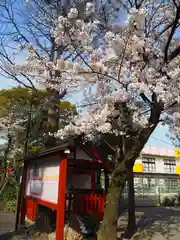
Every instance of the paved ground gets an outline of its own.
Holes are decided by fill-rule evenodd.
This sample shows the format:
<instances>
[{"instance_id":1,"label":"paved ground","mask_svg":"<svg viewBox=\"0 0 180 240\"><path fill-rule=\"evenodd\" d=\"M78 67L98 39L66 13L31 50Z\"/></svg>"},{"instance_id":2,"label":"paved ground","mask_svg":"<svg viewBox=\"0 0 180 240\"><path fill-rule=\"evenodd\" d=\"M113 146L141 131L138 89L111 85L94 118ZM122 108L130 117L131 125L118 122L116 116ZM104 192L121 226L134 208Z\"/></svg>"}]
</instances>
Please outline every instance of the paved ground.
<instances>
[{"instance_id":1,"label":"paved ground","mask_svg":"<svg viewBox=\"0 0 180 240\"><path fill-rule=\"evenodd\" d=\"M136 209L136 212L137 224L139 228L139 235L137 232L137 237L133 238L139 240L180 240L180 208L156 208L152 207L154 208L140 208Z\"/></svg>"},{"instance_id":2,"label":"paved ground","mask_svg":"<svg viewBox=\"0 0 180 240\"><path fill-rule=\"evenodd\" d=\"M139 219L139 223L138 224L140 228L141 229L145 229L145 234L144 239L163 240L167 239L170 240L180 240L180 208L145 208L141 210L140 211L140 212L144 212L144 216Z\"/></svg>"},{"instance_id":3,"label":"paved ground","mask_svg":"<svg viewBox=\"0 0 180 240\"><path fill-rule=\"evenodd\" d=\"M1 233L9 231L13 231L15 227L15 214L11 213L4 212L0 212L0 233Z\"/></svg>"},{"instance_id":4,"label":"paved ground","mask_svg":"<svg viewBox=\"0 0 180 240\"><path fill-rule=\"evenodd\" d=\"M143 240L180 240L180 208L139 208L137 209L136 210L137 218L137 222L140 229L140 236L138 236L134 239ZM0 212L0 233L1 233L14 230L15 216L15 214L7 213ZM121 220L121 225L123 225L123 223Z\"/></svg>"}]
</instances>

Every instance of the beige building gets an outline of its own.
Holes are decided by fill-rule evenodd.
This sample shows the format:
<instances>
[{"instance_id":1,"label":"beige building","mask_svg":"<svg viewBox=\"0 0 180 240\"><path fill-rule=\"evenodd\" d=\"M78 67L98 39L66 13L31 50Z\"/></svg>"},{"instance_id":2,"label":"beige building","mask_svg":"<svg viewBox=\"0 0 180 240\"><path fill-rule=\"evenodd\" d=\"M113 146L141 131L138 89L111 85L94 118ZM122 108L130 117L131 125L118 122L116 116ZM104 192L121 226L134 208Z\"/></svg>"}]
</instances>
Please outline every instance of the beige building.
<instances>
[{"instance_id":1,"label":"beige building","mask_svg":"<svg viewBox=\"0 0 180 240\"><path fill-rule=\"evenodd\" d=\"M160 199L158 201L166 196L171 196L180 193L180 160L178 151L173 149L162 148L152 147L146 146L143 150L140 157L136 161L134 165L134 181L137 203L137 205L145 204L150 205L154 205L158 198ZM148 201L144 201L145 198ZM141 203L141 199L143 200Z\"/></svg>"},{"instance_id":2,"label":"beige building","mask_svg":"<svg viewBox=\"0 0 180 240\"><path fill-rule=\"evenodd\" d=\"M175 155L176 153L174 149L152 147L146 146L143 150L140 157L137 159L134 165L134 172L136 173L136 177L135 182L137 182L138 178L138 176L142 176L148 181L144 181L145 186L146 185L150 184L151 187L155 185L166 185L170 187L175 187L179 183L177 183L180 176L180 158L176 158ZM150 179L147 178L149 177Z\"/></svg>"}]
</instances>

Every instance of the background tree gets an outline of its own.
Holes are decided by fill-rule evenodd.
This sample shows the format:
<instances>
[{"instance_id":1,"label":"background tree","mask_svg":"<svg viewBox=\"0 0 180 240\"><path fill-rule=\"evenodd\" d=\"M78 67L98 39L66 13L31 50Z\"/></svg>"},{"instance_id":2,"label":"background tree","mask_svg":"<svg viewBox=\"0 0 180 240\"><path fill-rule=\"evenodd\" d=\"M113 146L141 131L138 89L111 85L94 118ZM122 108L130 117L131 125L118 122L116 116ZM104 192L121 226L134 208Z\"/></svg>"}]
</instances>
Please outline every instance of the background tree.
<instances>
[{"instance_id":1,"label":"background tree","mask_svg":"<svg viewBox=\"0 0 180 240\"><path fill-rule=\"evenodd\" d=\"M175 114L177 115L176 122L174 124L174 131L170 131L170 134L169 132L168 136L171 140L173 144L176 148L180 148L180 135L179 131L180 125L180 107L179 104L176 108L171 111L171 114Z\"/></svg>"},{"instance_id":2,"label":"background tree","mask_svg":"<svg viewBox=\"0 0 180 240\"><path fill-rule=\"evenodd\" d=\"M28 119L30 108L30 104L32 104L31 113L31 120L29 137L28 142L29 150L34 151L40 150L45 147L46 138L48 134L48 126L47 128L48 120L49 96L49 92L45 90L41 90L33 91L28 88L16 87L0 91L0 119L1 127L7 134L6 139L9 135L11 138L11 147L10 145L11 154L15 158L19 158L23 151L23 146L25 139L26 131L26 127ZM61 108L59 119L59 128L61 128L68 124L72 116L76 113L76 109L74 105L67 101L59 101L58 105L57 107Z\"/></svg>"}]
</instances>

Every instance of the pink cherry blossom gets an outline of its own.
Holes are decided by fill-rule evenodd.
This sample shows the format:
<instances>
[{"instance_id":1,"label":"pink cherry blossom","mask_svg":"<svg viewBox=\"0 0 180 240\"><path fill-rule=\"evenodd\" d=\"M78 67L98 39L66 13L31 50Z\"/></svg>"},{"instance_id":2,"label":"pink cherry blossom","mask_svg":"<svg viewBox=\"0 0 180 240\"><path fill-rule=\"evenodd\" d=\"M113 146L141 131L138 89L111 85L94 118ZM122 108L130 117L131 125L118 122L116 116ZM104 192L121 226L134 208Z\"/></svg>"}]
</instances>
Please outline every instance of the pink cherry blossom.
<instances>
[{"instance_id":1,"label":"pink cherry blossom","mask_svg":"<svg viewBox=\"0 0 180 240\"><path fill-rule=\"evenodd\" d=\"M63 138L71 135L79 135L83 134L91 138L98 134L113 133L117 135L126 134L128 128L135 129L142 129L148 127L150 112L155 100L162 106L161 113L164 114L169 107L175 103L180 104L180 55L173 56L172 53L178 48L177 41L173 35L171 39L169 37L172 30L171 23L175 24L175 18L177 14L178 8L173 1L165 1L163 4L153 0L146 0L138 7L129 8L125 23L121 24L117 21L109 25L108 30L101 35L100 43L94 46L92 42L96 36L99 36L101 22L99 18L95 13L95 6L91 3L86 3L86 14L94 17L93 20L85 21L79 18L78 10L74 8L70 9L66 16L59 16L56 22L53 31L53 36L57 45L62 46L66 46L66 52L71 53L69 59L65 59L63 56L55 62L50 62L44 56L40 59L32 52L25 63L12 69L17 72L23 71L27 73L40 84L46 87L54 88L60 90L66 89L71 92L78 89L82 91L91 86L92 91L88 97L88 101L92 101L97 100L96 106L92 112L92 108L88 108L76 118L72 119L72 124L57 132L57 137ZM176 133L180 131L179 114L175 112L167 122ZM114 124L114 118L116 115L116 124ZM162 121L166 122L167 117ZM57 70L60 73L56 75Z\"/></svg>"}]
</instances>

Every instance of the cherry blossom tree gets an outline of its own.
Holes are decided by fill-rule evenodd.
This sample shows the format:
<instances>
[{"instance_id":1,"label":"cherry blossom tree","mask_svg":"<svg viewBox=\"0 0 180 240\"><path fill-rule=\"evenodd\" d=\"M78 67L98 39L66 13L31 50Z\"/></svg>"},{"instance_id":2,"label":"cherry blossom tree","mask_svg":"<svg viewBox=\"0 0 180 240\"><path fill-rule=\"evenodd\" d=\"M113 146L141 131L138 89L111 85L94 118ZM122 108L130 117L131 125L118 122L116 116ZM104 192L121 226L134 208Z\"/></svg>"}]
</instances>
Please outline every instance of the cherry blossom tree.
<instances>
[{"instance_id":1,"label":"cherry blossom tree","mask_svg":"<svg viewBox=\"0 0 180 240\"><path fill-rule=\"evenodd\" d=\"M177 135L174 139L173 137L173 141L176 147L177 146L179 149L180 147L180 135Z\"/></svg>"},{"instance_id":2,"label":"cherry blossom tree","mask_svg":"<svg viewBox=\"0 0 180 240\"><path fill-rule=\"evenodd\" d=\"M51 61L53 61L58 57L60 57L66 51L66 58L68 58L68 53L66 50L66 46L62 45L56 45L55 40L51 33L54 26L55 19L57 19L58 15L65 10L68 11L73 6L78 7L77 8L82 17L87 0L66 1L52 0L54 1L36 0L27 1L21 0L2 0L0 3L0 9L2 13L0 17L1 24L0 29L0 74L7 78L15 80L18 83L26 87L36 90L38 87L32 79L30 75L20 71L18 75L13 71L12 66L18 62L23 62L27 54L27 45L31 50L31 45L36 45L36 53L38 57L44 56ZM58 111L60 111L56 103L66 95L66 90L58 92L53 84L49 82L45 86L51 93L50 101L52 102L49 112L48 123L49 121L49 131L55 132L58 128ZM108 10L104 9L105 13ZM71 53L69 57L71 57Z\"/></svg>"},{"instance_id":3,"label":"cherry blossom tree","mask_svg":"<svg viewBox=\"0 0 180 240\"><path fill-rule=\"evenodd\" d=\"M74 89L88 92L85 99L89 106L79 116L74 118L70 124L57 132L56 137L62 139L74 136L81 136L84 140L93 141L100 138L107 139L114 136L116 155L116 166L112 174L106 201L104 217L98 233L98 239L116 240L116 227L118 216L117 209L123 189L136 159L150 136L159 123L168 124L177 135L180 129L178 123L180 114L176 112L170 113L170 109L178 104L180 100L180 52L179 37L180 15L180 3L176 0L139 0L105 1L87 2L83 17L79 12L77 8L73 7L69 10L65 10L62 3L61 7L62 11L55 23L52 33L56 46L65 46L63 54L52 61L45 56L37 57L35 45L31 50L28 59L23 63L13 68L17 75L21 72L27 73L39 83L45 86L53 84L53 87L62 92L65 90L70 93ZM112 14L105 18L101 16L101 10L105 9L107 3ZM120 19L114 17L113 12L118 10L119 16L125 19L122 24Z\"/></svg>"},{"instance_id":4,"label":"cherry blossom tree","mask_svg":"<svg viewBox=\"0 0 180 240\"><path fill-rule=\"evenodd\" d=\"M177 128L177 130L175 134L174 131L171 131L169 135L168 133L168 136L176 148L180 148L180 134L178 130ZM179 126L180 123L179 121L178 123L179 119L177 119L176 125L179 125L178 127L179 128L180 125Z\"/></svg>"},{"instance_id":5,"label":"cherry blossom tree","mask_svg":"<svg viewBox=\"0 0 180 240\"><path fill-rule=\"evenodd\" d=\"M44 55L52 62L56 56L60 56L65 46L55 46L54 39L51 34L55 19L57 19L58 15L61 10L61 6L59 4L59 0L52 1L52 3L48 4L43 0L34 0L30 1L18 0L2 0L0 3L0 9L1 13L0 20L1 24L0 29L0 73L4 78L0 81L6 81L3 79L10 79L21 85L36 92L39 87L33 80L30 75L21 72L17 75L13 70L13 66L19 62L23 62L27 55L27 47L31 52L31 45L36 45L36 52L37 56ZM60 109L57 107L59 100L65 97L66 92L64 90L60 93L54 88L53 83L45 86L50 93L48 101L52 103L49 107L48 121L49 125L49 131L55 132L58 128L58 118ZM70 1L65 1L64 6L67 10L70 7L71 3Z\"/></svg>"}]
</instances>

